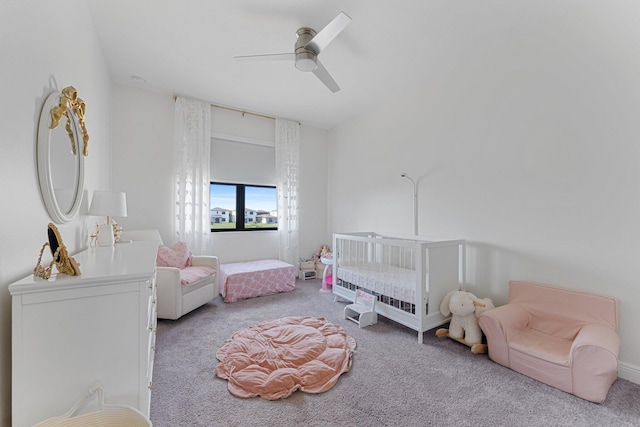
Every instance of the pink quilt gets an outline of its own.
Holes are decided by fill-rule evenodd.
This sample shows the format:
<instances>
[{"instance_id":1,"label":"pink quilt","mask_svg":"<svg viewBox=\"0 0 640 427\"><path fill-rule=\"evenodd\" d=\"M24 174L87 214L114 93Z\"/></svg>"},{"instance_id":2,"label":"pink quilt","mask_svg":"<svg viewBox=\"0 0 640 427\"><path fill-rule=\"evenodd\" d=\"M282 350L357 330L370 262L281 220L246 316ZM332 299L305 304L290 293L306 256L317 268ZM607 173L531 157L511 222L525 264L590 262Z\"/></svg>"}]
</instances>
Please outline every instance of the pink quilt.
<instances>
[{"instance_id":1,"label":"pink quilt","mask_svg":"<svg viewBox=\"0 0 640 427\"><path fill-rule=\"evenodd\" d=\"M269 259L227 264L220 265L220 292L225 302L233 302L238 300L294 290L297 268L292 265L282 261Z\"/></svg>"},{"instance_id":2,"label":"pink quilt","mask_svg":"<svg viewBox=\"0 0 640 427\"><path fill-rule=\"evenodd\" d=\"M216 376L228 380L228 389L235 396L245 398L260 396L270 401L288 397L297 389L309 393L319 393L332 389L341 374L349 371L352 363L352 353L356 346L355 340L347 335L343 328L328 322L324 318L302 317L288 317L276 320L267 321L234 333L230 340L217 351L216 356L220 362L216 367Z\"/></svg>"}]
</instances>

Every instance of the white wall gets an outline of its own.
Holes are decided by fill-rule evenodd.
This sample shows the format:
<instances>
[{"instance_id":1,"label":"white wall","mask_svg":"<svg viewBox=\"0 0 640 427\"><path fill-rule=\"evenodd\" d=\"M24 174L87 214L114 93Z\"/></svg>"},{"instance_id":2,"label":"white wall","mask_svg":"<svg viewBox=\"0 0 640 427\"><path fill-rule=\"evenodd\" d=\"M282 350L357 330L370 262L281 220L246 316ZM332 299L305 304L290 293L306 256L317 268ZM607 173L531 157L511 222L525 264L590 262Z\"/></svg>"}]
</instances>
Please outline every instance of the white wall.
<instances>
[{"instance_id":1,"label":"white wall","mask_svg":"<svg viewBox=\"0 0 640 427\"><path fill-rule=\"evenodd\" d=\"M174 101L170 95L162 95L135 88L114 85L112 97L113 175L113 189L126 192L128 217L115 220L125 228L140 229L153 228L158 229L167 244L172 244L172 191L174 187L172 178L173 164L173 119Z\"/></svg>"},{"instance_id":2,"label":"white wall","mask_svg":"<svg viewBox=\"0 0 640 427\"><path fill-rule=\"evenodd\" d=\"M171 94L161 94L141 89L115 85L113 96L113 141L114 147L113 188L127 192L128 208L128 217L117 220L127 229L158 228L167 245L176 241L172 233L172 214L173 116L174 101ZM310 257L328 238L326 213L327 191L327 132L303 125L301 129L301 143L300 158L301 168L300 257ZM232 262L270 257L278 258L278 233L273 231L212 233L213 254L220 256L220 262ZM213 134L269 144L274 144L275 134L274 120L215 108L211 110Z\"/></svg>"},{"instance_id":3,"label":"white wall","mask_svg":"<svg viewBox=\"0 0 640 427\"><path fill-rule=\"evenodd\" d=\"M329 220L327 214L328 192L327 194L328 164L327 135L326 131L310 127L303 124L301 128L300 172L300 258L311 258L314 253L318 251L323 244L331 244L331 232L328 227Z\"/></svg>"},{"instance_id":4,"label":"white wall","mask_svg":"<svg viewBox=\"0 0 640 427\"><path fill-rule=\"evenodd\" d=\"M603 6L597 10L585 9L550 18L531 31L519 32L516 22L494 26L474 39L448 38L460 30L459 25L475 25L473 21L453 19L439 23L446 48L433 50L432 66L410 93L400 94L391 102L329 133L330 205L330 232L366 230L412 233L412 186L399 176L402 171L419 180L419 233L469 239L467 271L469 289L502 305L506 300L509 279L530 280L612 295L620 299L621 373L640 383L640 346L636 328L640 321L638 291L640 236L640 83L640 57L637 52L640 29L637 12ZM476 55L463 55L457 50L462 43L474 44Z\"/></svg>"},{"instance_id":5,"label":"white wall","mask_svg":"<svg viewBox=\"0 0 640 427\"><path fill-rule=\"evenodd\" d=\"M110 183L109 107L110 85L105 63L92 26L91 16L84 1L76 0L53 2L43 0L29 2L7 1L0 2L0 55L2 59L2 90L4 102L0 103L0 138L1 162L0 173L2 208L0 212L2 243L0 247L0 425L10 425L11 392L11 299L7 288L10 283L32 273L41 246L47 239L47 225L50 221L40 195L35 164L35 137L40 108L47 94L54 88L61 89L72 84L86 103L86 125L90 136L89 155L85 163L87 188L108 187ZM59 227L65 244L72 253L84 248L88 245L88 217L81 215L73 221Z\"/></svg>"}]
</instances>

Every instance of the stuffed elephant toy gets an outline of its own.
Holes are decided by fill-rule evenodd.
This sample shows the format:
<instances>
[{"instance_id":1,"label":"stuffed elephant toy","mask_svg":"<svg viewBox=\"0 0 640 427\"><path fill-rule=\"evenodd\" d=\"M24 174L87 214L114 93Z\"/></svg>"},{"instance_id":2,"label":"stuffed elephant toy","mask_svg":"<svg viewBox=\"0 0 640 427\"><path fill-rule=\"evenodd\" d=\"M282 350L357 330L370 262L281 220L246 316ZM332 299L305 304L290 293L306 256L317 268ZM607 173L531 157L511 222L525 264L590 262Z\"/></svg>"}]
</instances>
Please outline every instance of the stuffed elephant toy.
<instances>
[{"instance_id":1,"label":"stuffed elephant toy","mask_svg":"<svg viewBox=\"0 0 640 427\"><path fill-rule=\"evenodd\" d=\"M486 345L482 345L482 332L478 324L477 317L483 312L495 307L490 298L478 299L473 293L462 291L450 291L443 299L440 305L440 311L445 316L452 315L449 327L449 329L439 329L435 332L438 337L447 336L471 347L474 353L486 352Z\"/></svg>"}]
</instances>

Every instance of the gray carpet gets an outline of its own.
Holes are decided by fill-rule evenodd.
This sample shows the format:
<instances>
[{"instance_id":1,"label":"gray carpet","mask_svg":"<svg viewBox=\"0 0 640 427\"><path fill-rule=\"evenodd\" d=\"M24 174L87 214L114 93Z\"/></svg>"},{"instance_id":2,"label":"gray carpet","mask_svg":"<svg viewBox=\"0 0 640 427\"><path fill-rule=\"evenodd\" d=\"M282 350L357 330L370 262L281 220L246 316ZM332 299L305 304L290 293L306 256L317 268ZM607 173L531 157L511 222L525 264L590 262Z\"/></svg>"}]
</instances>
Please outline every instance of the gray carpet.
<instances>
[{"instance_id":1,"label":"gray carpet","mask_svg":"<svg viewBox=\"0 0 640 427\"><path fill-rule=\"evenodd\" d=\"M433 330L425 332L423 344L418 344L416 332L380 317L378 324L361 329L354 323L343 319L343 308L346 303L334 302L332 294L319 293L320 280L298 281L296 291L225 304L219 298L176 321L159 321L151 403L151 419L155 427L174 426L505 426L640 426L640 385L621 379L615 381L604 404L591 403L538 382L494 363L485 355L473 355L467 347L447 338L436 338ZM286 399L271 402L262 398L244 399L236 398L227 391L227 382L215 376L216 352L235 331L266 320L299 315L322 317L343 327L357 342L351 371L342 375L335 387L325 393L314 395L298 391Z\"/></svg>"}]
</instances>

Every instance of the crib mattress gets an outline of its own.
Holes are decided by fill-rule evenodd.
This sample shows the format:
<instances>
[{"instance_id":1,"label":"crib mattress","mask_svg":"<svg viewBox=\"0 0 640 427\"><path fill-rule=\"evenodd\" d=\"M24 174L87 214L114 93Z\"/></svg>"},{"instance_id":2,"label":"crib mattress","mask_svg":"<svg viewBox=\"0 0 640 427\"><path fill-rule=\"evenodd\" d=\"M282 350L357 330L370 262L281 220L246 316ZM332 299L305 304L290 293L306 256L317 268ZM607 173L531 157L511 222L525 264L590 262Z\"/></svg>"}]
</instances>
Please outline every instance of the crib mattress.
<instances>
[{"instance_id":1,"label":"crib mattress","mask_svg":"<svg viewBox=\"0 0 640 427\"><path fill-rule=\"evenodd\" d=\"M339 266L337 270L338 278L345 281L378 294L387 296L394 299L414 304L416 303L416 271L379 263L360 263L347 266ZM428 285L424 292L428 298Z\"/></svg>"},{"instance_id":2,"label":"crib mattress","mask_svg":"<svg viewBox=\"0 0 640 427\"><path fill-rule=\"evenodd\" d=\"M268 259L236 263L222 264L220 267L220 292L225 302L234 302L243 299L283 292L291 291L295 289L295 282L297 270L295 266L279 260Z\"/></svg>"}]
</instances>

